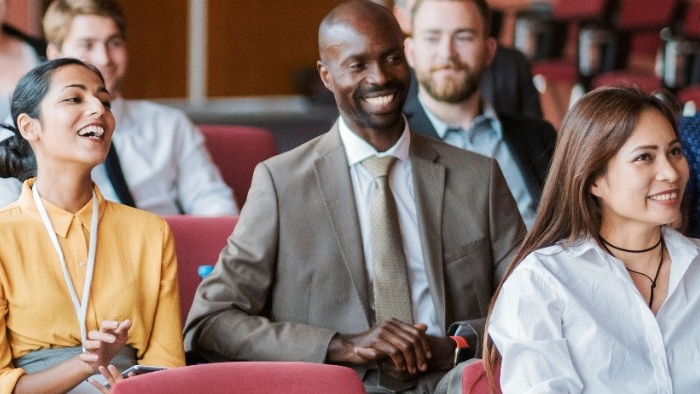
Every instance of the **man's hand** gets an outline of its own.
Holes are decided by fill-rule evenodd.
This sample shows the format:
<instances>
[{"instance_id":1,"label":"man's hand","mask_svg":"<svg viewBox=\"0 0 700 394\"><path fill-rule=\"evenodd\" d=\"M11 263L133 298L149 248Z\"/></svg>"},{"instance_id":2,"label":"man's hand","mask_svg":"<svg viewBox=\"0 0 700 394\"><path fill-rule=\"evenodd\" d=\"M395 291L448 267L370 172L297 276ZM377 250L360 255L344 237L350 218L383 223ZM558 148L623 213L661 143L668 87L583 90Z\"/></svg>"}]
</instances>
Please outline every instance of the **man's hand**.
<instances>
[{"instance_id":1,"label":"man's hand","mask_svg":"<svg viewBox=\"0 0 700 394\"><path fill-rule=\"evenodd\" d=\"M365 365L371 362L377 362L381 365L386 364L387 371L393 375L417 374L428 370L428 361L432 356L429 342L425 332L428 327L424 324L409 325L397 319L391 319L362 333L351 335L345 335L337 334L331 341L328 351L327 360L331 362L346 363L358 365Z\"/></svg>"}]
</instances>

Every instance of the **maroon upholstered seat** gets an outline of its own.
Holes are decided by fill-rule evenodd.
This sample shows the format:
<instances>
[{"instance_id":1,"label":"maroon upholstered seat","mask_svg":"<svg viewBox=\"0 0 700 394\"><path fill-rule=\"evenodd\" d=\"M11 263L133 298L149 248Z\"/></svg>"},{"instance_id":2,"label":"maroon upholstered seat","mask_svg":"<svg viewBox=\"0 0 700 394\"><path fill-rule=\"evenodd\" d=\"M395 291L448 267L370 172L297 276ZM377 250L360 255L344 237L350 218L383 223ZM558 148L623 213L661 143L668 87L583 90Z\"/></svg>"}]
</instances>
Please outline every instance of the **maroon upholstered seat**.
<instances>
[{"instance_id":1,"label":"maroon upholstered seat","mask_svg":"<svg viewBox=\"0 0 700 394\"><path fill-rule=\"evenodd\" d=\"M275 139L271 132L265 129L257 127L232 125L197 125L204 136L207 149L211 155L213 161L220 171L226 184L233 189L234 195L239 208L244 205L251 182L254 169L257 164L278 153Z\"/></svg>"},{"instance_id":2,"label":"maroon upholstered seat","mask_svg":"<svg viewBox=\"0 0 700 394\"><path fill-rule=\"evenodd\" d=\"M219 254L225 245L237 222L239 216L229 216L213 217L189 215L175 215L163 217L168 223L173 234L178 262L178 275L181 310L183 325L189 311L197 288L201 280L198 274L198 268L202 265L213 265L217 262Z\"/></svg>"},{"instance_id":3,"label":"maroon upholstered seat","mask_svg":"<svg viewBox=\"0 0 700 394\"><path fill-rule=\"evenodd\" d=\"M213 393L248 394L358 394L365 393L363 384L356 372L349 368L335 365L295 362L225 362L189 366L145 374L126 379L115 384L111 390L111 394L138 394L145 393L160 394L209 394Z\"/></svg>"},{"instance_id":4,"label":"maroon upholstered seat","mask_svg":"<svg viewBox=\"0 0 700 394\"><path fill-rule=\"evenodd\" d=\"M491 393L485 371L483 361L480 360L468 365L463 369L462 376L462 394L489 394ZM500 386L500 366L496 370L495 382L497 393L501 393Z\"/></svg>"}]
</instances>

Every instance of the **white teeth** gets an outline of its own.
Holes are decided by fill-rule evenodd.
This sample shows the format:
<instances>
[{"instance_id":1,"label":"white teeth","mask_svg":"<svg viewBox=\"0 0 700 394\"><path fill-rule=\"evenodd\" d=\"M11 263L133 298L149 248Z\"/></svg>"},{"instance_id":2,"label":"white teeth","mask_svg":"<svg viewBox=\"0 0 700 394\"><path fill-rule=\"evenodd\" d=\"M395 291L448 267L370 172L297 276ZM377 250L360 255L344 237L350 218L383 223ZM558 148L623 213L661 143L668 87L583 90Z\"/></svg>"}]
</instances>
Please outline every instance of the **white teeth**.
<instances>
[{"instance_id":1,"label":"white teeth","mask_svg":"<svg viewBox=\"0 0 700 394\"><path fill-rule=\"evenodd\" d=\"M104 129L99 126L91 125L81 129L78 133L78 135L82 136L93 137L101 138L102 137L104 133Z\"/></svg>"},{"instance_id":2,"label":"white teeth","mask_svg":"<svg viewBox=\"0 0 700 394\"><path fill-rule=\"evenodd\" d=\"M365 99L370 105L377 106L387 105L388 104L393 100L394 96L393 94L385 96L367 98Z\"/></svg>"},{"instance_id":3,"label":"white teeth","mask_svg":"<svg viewBox=\"0 0 700 394\"><path fill-rule=\"evenodd\" d=\"M677 198L678 197L678 193L675 192L664 194L652 196L648 197L653 200L662 201L664 201Z\"/></svg>"}]
</instances>

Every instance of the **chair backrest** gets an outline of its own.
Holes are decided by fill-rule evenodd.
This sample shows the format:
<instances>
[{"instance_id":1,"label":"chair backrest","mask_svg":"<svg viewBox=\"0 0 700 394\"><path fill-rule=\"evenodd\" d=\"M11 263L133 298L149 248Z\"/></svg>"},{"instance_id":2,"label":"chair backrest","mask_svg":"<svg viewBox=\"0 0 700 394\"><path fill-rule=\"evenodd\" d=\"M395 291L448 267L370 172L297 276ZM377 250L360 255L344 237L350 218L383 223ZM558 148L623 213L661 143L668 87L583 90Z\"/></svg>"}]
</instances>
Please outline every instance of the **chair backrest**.
<instances>
[{"instance_id":1,"label":"chair backrest","mask_svg":"<svg viewBox=\"0 0 700 394\"><path fill-rule=\"evenodd\" d=\"M673 21L674 12L678 4L678 0L620 0L618 5L616 25L619 29L626 30L652 29L657 31L666 26L670 26Z\"/></svg>"},{"instance_id":2,"label":"chair backrest","mask_svg":"<svg viewBox=\"0 0 700 394\"><path fill-rule=\"evenodd\" d=\"M139 394L143 393L192 394L227 393L264 394L325 394L329 393L340 394L357 394L366 393L363 384L356 372L347 367L325 364L294 362L225 362L194 365L140 375L117 382L111 390L111 394Z\"/></svg>"},{"instance_id":3,"label":"chair backrest","mask_svg":"<svg viewBox=\"0 0 700 394\"><path fill-rule=\"evenodd\" d=\"M205 143L214 163L219 169L226 184L232 188L237 203L240 208L244 205L251 182L254 169L257 164L277 154L278 152L275 139L271 132L263 128L247 126L229 125L197 125L205 138Z\"/></svg>"},{"instance_id":4,"label":"chair backrest","mask_svg":"<svg viewBox=\"0 0 700 394\"><path fill-rule=\"evenodd\" d=\"M558 0L552 3L552 11L554 18L560 20L579 20L596 19L605 14L609 6L609 0L587 0L583 1L579 0Z\"/></svg>"},{"instance_id":5,"label":"chair backrest","mask_svg":"<svg viewBox=\"0 0 700 394\"><path fill-rule=\"evenodd\" d=\"M677 97L679 101L682 105L686 105L689 102L693 102L695 109L700 108L700 85L691 85L681 89L677 93Z\"/></svg>"},{"instance_id":6,"label":"chair backrest","mask_svg":"<svg viewBox=\"0 0 700 394\"><path fill-rule=\"evenodd\" d=\"M202 265L214 265L217 261L220 253L224 247L238 220L238 216L230 216L212 217L188 215L163 216L168 223L173 234L178 262L178 277L182 322L184 323L190 308L197 288L201 280L198 274L198 267Z\"/></svg>"},{"instance_id":7,"label":"chair backrest","mask_svg":"<svg viewBox=\"0 0 700 394\"><path fill-rule=\"evenodd\" d=\"M486 375L483 362L481 359L468 365L463 369L462 376L462 394L490 394L489 385ZM500 366L496 368L495 380L497 393L501 393L500 384Z\"/></svg>"},{"instance_id":8,"label":"chair backrest","mask_svg":"<svg viewBox=\"0 0 700 394\"><path fill-rule=\"evenodd\" d=\"M695 39L700 39L700 0L692 0L687 4L687 8L685 9L683 23L682 32L685 37Z\"/></svg>"}]
</instances>

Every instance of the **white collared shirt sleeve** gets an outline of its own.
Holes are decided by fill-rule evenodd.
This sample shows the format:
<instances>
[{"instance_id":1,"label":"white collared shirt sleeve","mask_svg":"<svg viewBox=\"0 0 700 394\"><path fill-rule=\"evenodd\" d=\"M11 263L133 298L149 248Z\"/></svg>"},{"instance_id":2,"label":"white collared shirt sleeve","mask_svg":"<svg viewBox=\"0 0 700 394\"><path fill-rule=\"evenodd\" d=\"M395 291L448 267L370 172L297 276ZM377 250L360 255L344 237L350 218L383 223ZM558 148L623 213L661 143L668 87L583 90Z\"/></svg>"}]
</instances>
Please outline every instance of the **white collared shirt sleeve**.
<instances>
[{"instance_id":1,"label":"white collared shirt sleeve","mask_svg":"<svg viewBox=\"0 0 700 394\"><path fill-rule=\"evenodd\" d=\"M549 277L533 269L523 262L503 286L490 321L489 332L502 355L501 376L509 378L501 380L503 393L513 392L544 393L581 393L583 388L569 353L567 342L562 332L563 313L566 308L566 297L551 282ZM527 259L537 259L531 255Z\"/></svg>"},{"instance_id":2,"label":"white collared shirt sleeve","mask_svg":"<svg viewBox=\"0 0 700 394\"><path fill-rule=\"evenodd\" d=\"M700 361L700 291L700 256L697 240L689 240L673 230L664 228L664 239L672 261L668 295L655 317L634 285L622 262L606 253L591 240L569 248L557 245L539 250L526 257L505 282L490 319L488 331L502 357L501 382L503 393L695 393L700 385L700 374L696 371Z\"/></svg>"}]
</instances>

